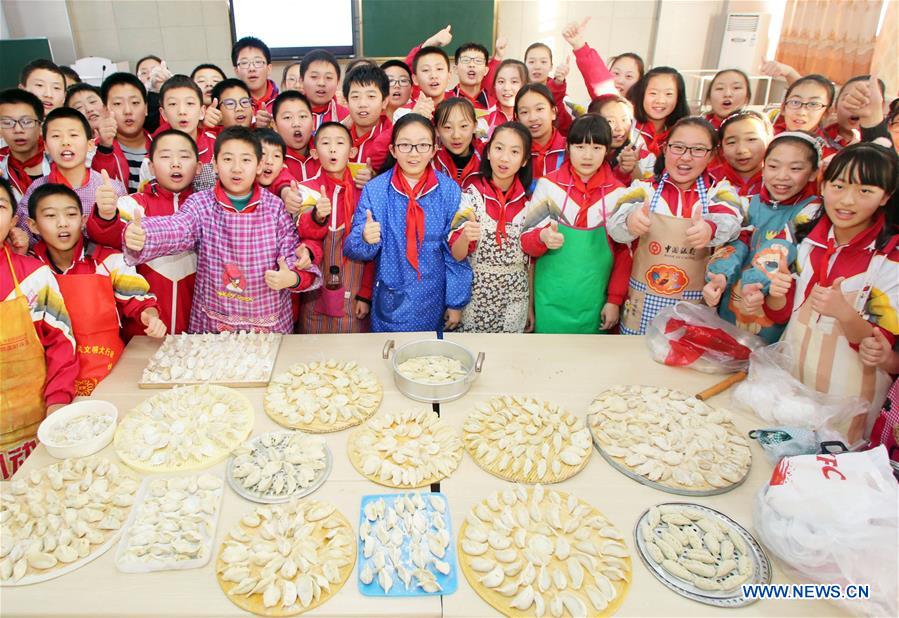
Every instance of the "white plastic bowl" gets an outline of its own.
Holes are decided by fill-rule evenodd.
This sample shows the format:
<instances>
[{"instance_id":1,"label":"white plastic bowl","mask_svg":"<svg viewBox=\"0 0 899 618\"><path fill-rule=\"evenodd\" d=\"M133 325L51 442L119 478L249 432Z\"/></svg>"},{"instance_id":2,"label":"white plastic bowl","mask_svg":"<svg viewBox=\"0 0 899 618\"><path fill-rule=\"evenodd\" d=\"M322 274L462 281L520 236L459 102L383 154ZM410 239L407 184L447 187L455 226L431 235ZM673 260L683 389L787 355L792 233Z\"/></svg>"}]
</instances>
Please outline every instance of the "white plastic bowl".
<instances>
[{"instance_id":1,"label":"white plastic bowl","mask_svg":"<svg viewBox=\"0 0 899 618\"><path fill-rule=\"evenodd\" d=\"M117 425L118 413L116 406L108 401L88 399L65 406L46 418L39 427L37 432L38 440L46 447L49 454L57 459L64 459L89 456L99 451L111 442ZM100 434L83 442L64 446L52 442L49 438L52 428L56 425L87 414L105 414L111 413L114 418L110 426Z\"/></svg>"}]
</instances>

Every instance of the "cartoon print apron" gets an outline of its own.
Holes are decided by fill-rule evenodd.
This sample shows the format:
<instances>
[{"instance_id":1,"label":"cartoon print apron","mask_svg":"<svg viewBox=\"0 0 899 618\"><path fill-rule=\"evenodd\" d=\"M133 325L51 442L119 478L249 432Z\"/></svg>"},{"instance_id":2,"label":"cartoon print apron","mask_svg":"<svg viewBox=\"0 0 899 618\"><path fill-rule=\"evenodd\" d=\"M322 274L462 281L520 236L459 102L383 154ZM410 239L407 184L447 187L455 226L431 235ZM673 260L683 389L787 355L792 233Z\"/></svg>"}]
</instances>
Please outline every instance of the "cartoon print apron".
<instances>
[{"instance_id":1,"label":"cartoon print apron","mask_svg":"<svg viewBox=\"0 0 899 618\"><path fill-rule=\"evenodd\" d=\"M784 336L794 354L792 374L806 385L820 392L846 396L858 396L868 401L871 405L866 414L860 414L853 419L847 430L845 426L838 429L848 432L849 443L857 441L875 418L874 412L880 409L890 385L890 378L883 370L863 364L858 353L852 349L844 331L838 320L824 316L812 309L810 301L807 297L793 314ZM843 295L857 313L866 319L865 308L873 286L873 279L885 259L884 254L877 254L870 260L861 291Z\"/></svg>"},{"instance_id":2,"label":"cartoon print apron","mask_svg":"<svg viewBox=\"0 0 899 618\"><path fill-rule=\"evenodd\" d=\"M478 244L478 249L469 259L474 273L472 287L471 300L463 311L462 328L463 332L514 333L523 332L527 322L529 303L529 291L528 258L522 250L520 241L522 223L506 221L506 234L501 247L497 243L497 221L487 214L485 201L482 196L477 196L474 213L481 224L481 234Z\"/></svg>"},{"instance_id":3,"label":"cartoon print apron","mask_svg":"<svg viewBox=\"0 0 899 618\"><path fill-rule=\"evenodd\" d=\"M686 243L686 233L693 223L691 219L658 214L655 210L661 195L661 191L667 176L667 171L653 194L650 204L651 227L649 232L639 239L635 253L629 285L628 298L623 307L620 330L622 334L643 335L650 322L662 308L684 301L698 304L702 298L706 267L710 252L709 247L693 248ZM706 188L701 177L696 180L704 217L708 213L708 197Z\"/></svg>"},{"instance_id":4,"label":"cartoon print apron","mask_svg":"<svg viewBox=\"0 0 899 618\"><path fill-rule=\"evenodd\" d=\"M44 388L46 377L46 367L44 350L32 321L28 299L22 291L12 265L8 247L3 248L14 281L15 295L13 299L0 302L0 478L9 479L22 464L37 444L36 433L38 426L45 418Z\"/></svg>"}]
</instances>

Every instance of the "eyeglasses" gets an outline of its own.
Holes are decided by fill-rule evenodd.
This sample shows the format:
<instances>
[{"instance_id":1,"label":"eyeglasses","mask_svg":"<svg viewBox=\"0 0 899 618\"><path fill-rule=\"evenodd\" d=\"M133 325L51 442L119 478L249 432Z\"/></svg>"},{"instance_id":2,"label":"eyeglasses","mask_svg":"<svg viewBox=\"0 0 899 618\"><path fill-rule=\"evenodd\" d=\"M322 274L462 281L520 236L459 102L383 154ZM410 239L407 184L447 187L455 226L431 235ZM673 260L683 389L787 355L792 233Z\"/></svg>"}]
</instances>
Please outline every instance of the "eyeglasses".
<instances>
[{"instance_id":1,"label":"eyeglasses","mask_svg":"<svg viewBox=\"0 0 899 618\"><path fill-rule=\"evenodd\" d=\"M267 62L264 58L258 58L251 60L245 59L238 62L236 66L244 70L251 67L258 69L266 66Z\"/></svg>"},{"instance_id":2,"label":"eyeglasses","mask_svg":"<svg viewBox=\"0 0 899 618\"><path fill-rule=\"evenodd\" d=\"M466 65L473 64L477 66L482 66L486 64L486 61L481 57L461 57L459 60L459 64Z\"/></svg>"},{"instance_id":3,"label":"eyeglasses","mask_svg":"<svg viewBox=\"0 0 899 618\"><path fill-rule=\"evenodd\" d=\"M669 152L679 156L684 155L688 150L693 158L702 158L708 155L712 150L711 148L700 146L689 146L679 143L672 143L667 146Z\"/></svg>"},{"instance_id":4,"label":"eyeglasses","mask_svg":"<svg viewBox=\"0 0 899 618\"><path fill-rule=\"evenodd\" d=\"M400 86L403 87L409 86L411 84L411 80L408 78L401 78L397 79L389 79L389 86L392 87Z\"/></svg>"},{"instance_id":5,"label":"eyeglasses","mask_svg":"<svg viewBox=\"0 0 899 618\"><path fill-rule=\"evenodd\" d=\"M394 145L398 152L405 154L412 153L413 149L417 152L422 154L430 152L433 148L433 144L429 143L412 144L408 143L398 143Z\"/></svg>"},{"instance_id":6,"label":"eyeglasses","mask_svg":"<svg viewBox=\"0 0 899 618\"><path fill-rule=\"evenodd\" d=\"M0 120L0 126L4 129L14 129L17 124L25 131L34 127L38 124L38 119L31 117L22 117L18 119L10 117L2 117Z\"/></svg>"},{"instance_id":7,"label":"eyeglasses","mask_svg":"<svg viewBox=\"0 0 899 618\"><path fill-rule=\"evenodd\" d=\"M220 107L225 109L232 110L236 109L238 105L242 108L248 108L252 106L252 99L245 97L238 100L232 98L224 99L220 101Z\"/></svg>"},{"instance_id":8,"label":"eyeglasses","mask_svg":"<svg viewBox=\"0 0 899 618\"><path fill-rule=\"evenodd\" d=\"M811 111L817 111L826 107L826 105L819 101L812 101L804 102L798 99L790 99L785 102L785 107L795 110L805 108Z\"/></svg>"}]
</instances>

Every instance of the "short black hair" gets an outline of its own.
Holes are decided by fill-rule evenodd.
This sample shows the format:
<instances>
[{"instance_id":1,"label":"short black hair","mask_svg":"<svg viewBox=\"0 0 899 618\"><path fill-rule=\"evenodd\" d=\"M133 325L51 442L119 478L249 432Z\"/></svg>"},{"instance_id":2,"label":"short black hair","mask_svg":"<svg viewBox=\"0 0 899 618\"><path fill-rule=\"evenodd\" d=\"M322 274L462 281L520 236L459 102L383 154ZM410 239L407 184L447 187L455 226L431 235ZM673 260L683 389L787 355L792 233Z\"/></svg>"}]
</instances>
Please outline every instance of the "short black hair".
<instances>
[{"instance_id":1,"label":"short black hair","mask_svg":"<svg viewBox=\"0 0 899 618\"><path fill-rule=\"evenodd\" d=\"M459 46L455 51L454 56L454 62L458 65L461 55L466 51L476 51L482 54L485 60L485 65L489 60L489 52L485 46L479 43L473 42L469 42Z\"/></svg>"},{"instance_id":2,"label":"short black hair","mask_svg":"<svg viewBox=\"0 0 899 618\"><path fill-rule=\"evenodd\" d=\"M323 129L331 128L336 127L341 129L345 132L349 139L352 146L352 135L349 128L342 123L333 121L329 121L323 123L317 128L313 137L313 144L317 144L317 141L322 132Z\"/></svg>"},{"instance_id":3,"label":"short black hair","mask_svg":"<svg viewBox=\"0 0 899 618\"><path fill-rule=\"evenodd\" d=\"M0 92L0 105L7 104L25 104L30 106L33 110L38 120L42 122L44 117L44 108L39 98L32 93L20 88L10 88Z\"/></svg>"},{"instance_id":4,"label":"short black hair","mask_svg":"<svg viewBox=\"0 0 899 618\"><path fill-rule=\"evenodd\" d=\"M262 156L262 152L261 141L251 129L242 126L236 125L223 129L216 139L214 147L214 158L217 158L225 142L230 141L241 141L251 145L258 161Z\"/></svg>"},{"instance_id":5,"label":"short black hair","mask_svg":"<svg viewBox=\"0 0 899 618\"><path fill-rule=\"evenodd\" d=\"M186 88L192 90L196 95L201 105L203 104L203 92L195 82L188 76L181 74L176 74L164 82L160 88L158 97L160 106L164 105L165 97L170 90L182 88Z\"/></svg>"},{"instance_id":6,"label":"short black hair","mask_svg":"<svg viewBox=\"0 0 899 618\"><path fill-rule=\"evenodd\" d=\"M517 134L522 140L525 163L516 174L527 194L530 194L530 190L533 180L533 167L531 154L532 141L532 137L528 129L522 124L516 121L508 121L495 128L490 138L484 147L479 169L479 173L489 180L492 180L493 174L492 167L488 157L489 151L496 136L503 131L510 130Z\"/></svg>"},{"instance_id":7,"label":"short black hair","mask_svg":"<svg viewBox=\"0 0 899 618\"><path fill-rule=\"evenodd\" d=\"M383 98L389 97L389 79L383 69L366 63L355 66L355 68L348 72L343 82L343 95L345 99L349 98L350 89L354 85L364 86L373 85L381 92Z\"/></svg>"},{"instance_id":8,"label":"short black hair","mask_svg":"<svg viewBox=\"0 0 899 618\"><path fill-rule=\"evenodd\" d=\"M242 80L235 78L227 78L218 83L214 86L210 95L212 99L219 99L219 104L221 101L222 93L226 90L233 88L238 88L242 89L247 93L248 97L251 96L249 88Z\"/></svg>"},{"instance_id":9,"label":"short black hair","mask_svg":"<svg viewBox=\"0 0 899 618\"><path fill-rule=\"evenodd\" d=\"M373 59L365 57L357 57L348 62L345 69L347 75L351 71L357 67L361 65L369 65L374 67L378 67L378 65Z\"/></svg>"},{"instance_id":10,"label":"short black hair","mask_svg":"<svg viewBox=\"0 0 899 618\"><path fill-rule=\"evenodd\" d=\"M29 77L34 71L42 69L56 73L63 79L63 83L65 83L65 75L57 64L49 60L41 58L33 60L24 66L20 74L20 84L25 85Z\"/></svg>"},{"instance_id":11,"label":"short black hair","mask_svg":"<svg viewBox=\"0 0 899 618\"><path fill-rule=\"evenodd\" d=\"M241 51L248 48L259 49L263 54L267 64L271 64L271 52L269 47L260 39L256 37L248 36L237 40L232 47L231 54L232 65L236 68L238 61L238 57Z\"/></svg>"},{"instance_id":12,"label":"short black hair","mask_svg":"<svg viewBox=\"0 0 899 618\"><path fill-rule=\"evenodd\" d=\"M654 77L662 75L670 75L676 82L676 100L674 108L670 115L666 118L664 124L665 128L671 128L681 119L690 116L690 110L683 76L675 68L664 66L653 68L641 77L631 88L628 92L628 96L634 107L634 116L637 121L643 123L650 121L644 109L643 102L649 81Z\"/></svg>"},{"instance_id":13,"label":"short black hair","mask_svg":"<svg viewBox=\"0 0 899 618\"><path fill-rule=\"evenodd\" d=\"M544 43L540 42L535 42L528 46L525 51L523 58L525 62L529 53L536 49L545 49L548 53L550 57L550 63L553 59L552 51L550 47Z\"/></svg>"},{"instance_id":14,"label":"short black hair","mask_svg":"<svg viewBox=\"0 0 899 618\"><path fill-rule=\"evenodd\" d=\"M396 59L390 59L381 64L380 68L386 72L387 69L393 67L401 68L403 70L408 74L411 80L412 73L411 69L404 61Z\"/></svg>"},{"instance_id":15,"label":"short black hair","mask_svg":"<svg viewBox=\"0 0 899 618\"><path fill-rule=\"evenodd\" d=\"M822 86L827 92L828 100L826 106L828 108L833 104L836 93L835 85L826 77L820 74L810 74L801 77L791 84L784 95L783 100L785 102L796 88L807 83L813 83Z\"/></svg>"},{"instance_id":16,"label":"short black hair","mask_svg":"<svg viewBox=\"0 0 899 618\"><path fill-rule=\"evenodd\" d=\"M73 84L82 83L80 76L74 69L66 65L60 65L59 68L63 74L66 81L70 82Z\"/></svg>"},{"instance_id":17,"label":"short black hair","mask_svg":"<svg viewBox=\"0 0 899 618\"><path fill-rule=\"evenodd\" d=\"M105 78L100 88L101 98L104 104L108 103L109 92L114 86L126 85L131 86L139 91L144 102L146 105L148 98L146 88L139 78L133 74L125 72L116 72Z\"/></svg>"},{"instance_id":18,"label":"short black hair","mask_svg":"<svg viewBox=\"0 0 899 618\"><path fill-rule=\"evenodd\" d=\"M80 198L74 190L64 184L50 183L46 183L39 186L31 193L28 203L28 211L30 219L35 219L37 209L41 201L49 197L59 195L70 198L79 209L82 209Z\"/></svg>"},{"instance_id":19,"label":"short black hair","mask_svg":"<svg viewBox=\"0 0 899 618\"><path fill-rule=\"evenodd\" d=\"M197 73L202 70L209 69L213 70L219 73L224 81L227 77L224 72L221 68L214 64L210 63L203 63L196 66L192 71L190 75L191 79L194 79Z\"/></svg>"},{"instance_id":20,"label":"short black hair","mask_svg":"<svg viewBox=\"0 0 899 618\"><path fill-rule=\"evenodd\" d=\"M153 54L149 54L140 58L135 64L135 75L140 69L140 65L149 60L153 60L159 63L163 62L161 58Z\"/></svg>"},{"instance_id":21,"label":"short black hair","mask_svg":"<svg viewBox=\"0 0 899 618\"><path fill-rule=\"evenodd\" d=\"M300 78L304 78L312 63L317 62L325 62L331 64L335 70L339 80L341 76L341 69L334 55L323 49L314 49L304 55L301 61L300 68Z\"/></svg>"},{"instance_id":22,"label":"short black hair","mask_svg":"<svg viewBox=\"0 0 899 618\"><path fill-rule=\"evenodd\" d=\"M294 100L301 101L311 111L312 107L307 97L298 91L288 90L279 93L272 105L272 116L276 117L281 106L287 101Z\"/></svg>"},{"instance_id":23,"label":"short black hair","mask_svg":"<svg viewBox=\"0 0 899 618\"><path fill-rule=\"evenodd\" d=\"M286 155L286 144L282 137L274 130L267 128L260 128L255 130L255 133L261 144L267 144L276 146L281 149L282 155Z\"/></svg>"},{"instance_id":24,"label":"short black hair","mask_svg":"<svg viewBox=\"0 0 899 618\"><path fill-rule=\"evenodd\" d=\"M80 111L67 107L59 107L48 113L42 125L42 135L45 140L50 123L56 120L68 118L78 120L83 128L87 139L90 140L92 136L92 129L86 117Z\"/></svg>"},{"instance_id":25,"label":"short black hair","mask_svg":"<svg viewBox=\"0 0 899 618\"><path fill-rule=\"evenodd\" d=\"M567 145L578 144L598 144L608 148L611 146L612 138L612 134L610 126L607 120L598 114L592 114L588 113L579 117L574 121L569 129L567 140Z\"/></svg>"},{"instance_id":26,"label":"short black hair","mask_svg":"<svg viewBox=\"0 0 899 618\"><path fill-rule=\"evenodd\" d=\"M155 153L162 138L169 136L178 136L187 139L195 156L199 159L199 153L197 145L193 138L188 134L175 128L168 128L156 134L151 142L148 156L151 161Z\"/></svg>"},{"instance_id":27,"label":"short black hair","mask_svg":"<svg viewBox=\"0 0 899 618\"><path fill-rule=\"evenodd\" d=\"M557 107L552 93L546 85L538 83L528 83L523 85L516 95L514 106L514 113L517 119L519 101L527 94L532 92L546 99L553 108Z\"/></svg>"},{"instance_id":28,"label":"short black hair","mask_svg":"<svg viewBox=\"0 0 899 618\"><path fill-rule=\"evenodd\" d=\"M470 100L462 97L449 97L440 102L436 108L433 117L434 126L438 127L444 124L453 110L459 108L471 120L473 125L477 125L477 117L475 109Z\"/></svg>"},{"instance_id":29,"label":"short black hair","mask_svg":"<svg viewBox=\"0 0 899 618\"><path fill-rule=\"evenodd\" d=\"M423 56L436 54L442 57L445 60L448 70L450 65L449 57L443 49L435 46L427 46L420 48L413 58L411 69L413 74L416 72L419 61Z\"/></svg>"},{"instance_id":30,"label":"short black hair","mask_svg":"<svg viewBox=\"0 0 899 618\"><path fill-rule=\"evenodd\" d=\"M5 176L0 176L0 189L6 192L9 198L11 205L13 218L16 216L17 206L17 202L14 191L10 182Z\"/></svg>"},{"instance_id":31,"label":"short black hair","mask_svg":"<svg viewBox=\"0 0 899 618\"><path fill-rule=\"evenodd\" d=\"M97 95L102 100L102 94L100 89L93 85L85 82L81 82L71 85L66 91L66 95L64 103L65 107L71 107L70 102L73 96L82 92L90 92Z\"/></svg>"}]
</instances>

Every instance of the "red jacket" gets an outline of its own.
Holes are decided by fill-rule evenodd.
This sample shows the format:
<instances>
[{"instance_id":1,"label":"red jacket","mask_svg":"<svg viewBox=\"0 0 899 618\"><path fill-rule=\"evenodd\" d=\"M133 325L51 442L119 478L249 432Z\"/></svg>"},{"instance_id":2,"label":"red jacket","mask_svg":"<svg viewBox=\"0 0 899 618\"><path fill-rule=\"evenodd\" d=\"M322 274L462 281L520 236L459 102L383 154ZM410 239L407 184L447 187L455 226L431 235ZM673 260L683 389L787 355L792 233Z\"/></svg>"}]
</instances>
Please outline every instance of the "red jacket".
<instances>
[{"instance_id":1,"label":"red jacket","mask_svg":"<svg viewBox=\"0 0 899 618\"><path fill-rule=\"evenodd\" d=\"M358 137L355 126L351 127L351 135L353 139L353 144L358 150L356 156L351 160L355 163L365 163L370 159L372 168L376 174L385 163L388 155L388 148L391 141L393 122L383 114L376 125L364 136Z\"/></svg>"},{"instance_id":2,"label":"red jacket","mask_svg":"<svg viewBox=\"0 0 899 618\"><path fill-rule=\"evenodd\" d=\"M332 99L329 103L321 107L314 107L311 109L314 121L314 130L316 130L325 122L341 122L350 115L348 108L342 106L337 103L336 99Z\"/></svg>"},{"instance_id":3,"label":"red jacket","mask_svg":"<svg viewBox=\"0 0 899 618\"><path fill-rule=\"evenodd\" d=\"M554 131L545 150L541 150L536 141L532 141L531 153L533 168L533 177L535 181L552 171L561 168L566 158L566 140L560 131Z\"/></svg>"},{"instance_id":4,"label":"red jacket","mask_svg":"<svg viewBox=\"0 0 899 618\"><path fill-rule=\"evenodd\" d=\"M261 109L267 109L265 110L271 113L274 100L279 95L279 90L277 86L270 78L267 82L266 92L258 99L251 95L252 105L254 114Z\"/></svg>"},{"instance_id":5,"label":"red jacket","mask_svg":"<svg viewBox=\"0 0 899 618\"><path fill-rule=\"evenodd\" d=\"M719 158L715 163L709 166L708 172L716 181L725 180L729 181L740 196L748 198L759 193L762 188L762 174L760 170L754 174L748 179L743 179L741 175L723 158Z\"/></svg>"},{"instance_id":6,"label":"red jacket","mask_svg":"<svg viewBox=\"0 0 899 618\"><path fill-rule=\"evenodd\" d=\"M670 130L666 129L657 133L655 128L651 120L646 122L637 122L636 126L638 131L644 139L649 150L653 154L657 157L662 156L662 146L667 140Z\"/></svg>"},{"instance_id":7,"label":"red jacket","mask_svg":"<svg viewBox=\"0 0 899 618\"><path fill-rule=\"evenodd\" d=\"M448 176L461 186L463 186L464 182L474 174L478 173L482 158L482 150L485 144L476 138L473 138L471 146L473 151L472 156L464 169L460 170L457 168L449 152L443 147L438 148L435 155L432 159L431 164L434 170L442 172Z\"/></svg>"},{"instance_id":8,"label":"red jacket","mask_svg":"<svg viewBox=\"0 0 899 618\"><path fill-rule=\"evenodd\" d=\"M465 99L472 103L476 110L490 111L493 106L493 97L489 94L486 85L486 77L482 82L483 87L474 98L465 93L458 84L447 92L447 97L456 97Z\"/></svg>"},{"instance_id":9,"label":"red jacket","mask_svg":"<svg viewBox=\"0 0 899 618\"><path fill-rule=\"evenodd\" d=\"M573 51L577 66L583 77L587 91L592 101L607 94L617 94L613 76L597 51L585 43L580 49Z\"/></svg>"},{"instance_id":10,"label":"red jacket","mask_svg":"<svg viewBox=\"0 0 899 618\"><path fill-rule=\"evenodd\" d=\"M98 145L91 163L91 169L100 172L105 169L110 178L114 180L119 180L127 189L129 185L130 173L127 158L122 150L118 139L114 139L112 148L107 148ZM149 153L150 147L152 142L152 138L148 132L144 131L145 145L145 150Z\"/></svg>"},{"instance_id":11,"label":"red jacket","mask_svg":"<svg viewBox=\"0 0 899 618\"><path fill-rule=\"evenodd\" d=\"M166 325L168 333L177 334L187 331L192 303L196 269L196 256L192 253L163 258L137 265L136 269L149 283L151 292L157 297L160 318ZM121 248L124 229L133 216L135 207L142 206L145 217L162 216L175 214L191 194L190 186L178 195L164 189L154 181L146 186L142 192L119 199L120 219L102 220L95 206L87 222L86 227L88 235L94 242L117 249Z\"/></svg>"},{"instance_id":12,"label":"red jacket","mask_svg":"<svg viewBox=\"0 0 899 618\"><path fill-rule=\"evenodd\" d=\"M320 168L319 162L311 157L311 155L304 155L300 152L287 147L285 157L285 165L292 176L300 182L316 175Z\"/></svg>"}]
</instances>

